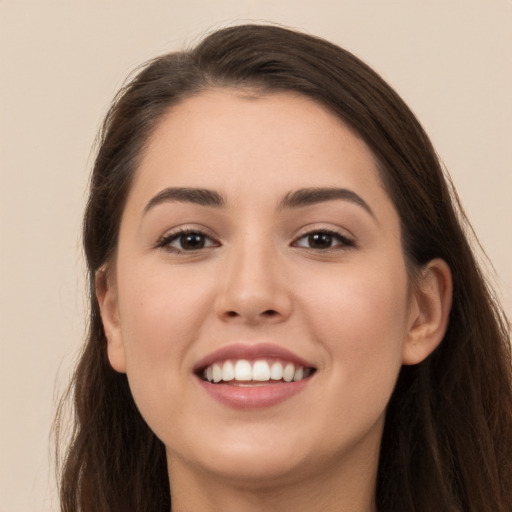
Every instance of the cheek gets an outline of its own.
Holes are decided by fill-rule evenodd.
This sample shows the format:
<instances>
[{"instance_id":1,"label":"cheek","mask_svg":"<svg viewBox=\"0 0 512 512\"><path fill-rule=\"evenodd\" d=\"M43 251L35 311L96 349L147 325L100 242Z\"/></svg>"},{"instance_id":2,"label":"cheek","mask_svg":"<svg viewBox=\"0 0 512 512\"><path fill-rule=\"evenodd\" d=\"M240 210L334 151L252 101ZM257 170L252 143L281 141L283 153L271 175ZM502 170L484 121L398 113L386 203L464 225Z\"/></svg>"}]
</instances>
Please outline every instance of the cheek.
<instances>
[{"instance_id":1,"label":"cheek","mask_svg":"<svg viewBox=\"0 0 512 512\"><path fill-rule=\"evenodd\" d=\"M389 266L385 269L377 265L351 269L348 273L340 272L338 277L323 281L325 285L306 295L303 301L308 320L317 342L326 353L327 369L334 383L333 391L339 398L333 397L334 404L338 402L340 411L361 410L361 414L378 414L383 411L392 392L401 365L403 348L407 335L407 282L405 268L394 270Z\"/></svg>"},{"instance_id":2,"label":"cheek","mask_svg":"<svg viewBox=\"0 0 512 512\"><path fill-rule=\"evenodd\" d=\"M175 390L184 379L190 378L190 367L186 364L188 349L195 341L204 322L204 316L210 308L211 298L204 281L186 272L171 272L161 266L157 273L153 265L135 265L128 262L124 268L119 268L119 302L122 336L126 358L126 370L134 398L144 416L158 414L158 404L154 403L158 396L176 396Z\"/></svg>"},{"instance_id":3,"label":"cheek","mask_svg":"<svg viewBox=\"0 0 512 512\"><path fill-rule=\"evenodd\" d=\"M203 314L205 307L211 300L207 288L207 284L201 274L188 271L178 272L152 265L136 265L128 263L124 274L122 267L119 271L120 318L125 342L132 350L144 349L146 351L174 350L186 344L187 339L199 325L196 319Z\"/></svg>"},{"instance_id":4,"label":"cheek","mask_svg":"<svg viewBox=\"0 0 512 512\"><path fill-rule=\"evenodd\" d=\"M191 365L189 349L198 338L212 300L204 279L199 279L198 274L185 271L171 272L168 267L160 265L138 265L127 262L124 269L120 268L119 305L128 380L133 398L141 414L150 427L160 439L181 439L180 422L171 419L186 417L191 403L196 401L189 386Z\"/></svg>"}]
</instances>

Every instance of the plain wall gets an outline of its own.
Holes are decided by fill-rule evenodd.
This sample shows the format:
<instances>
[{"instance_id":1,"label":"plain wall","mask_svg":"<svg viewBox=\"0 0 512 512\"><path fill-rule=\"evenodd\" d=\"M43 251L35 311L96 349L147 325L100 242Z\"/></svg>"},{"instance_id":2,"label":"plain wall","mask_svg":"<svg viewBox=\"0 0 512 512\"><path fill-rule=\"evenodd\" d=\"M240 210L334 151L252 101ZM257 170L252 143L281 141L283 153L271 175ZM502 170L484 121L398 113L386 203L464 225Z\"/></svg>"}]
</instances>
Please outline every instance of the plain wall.
<instances>
[{"instance_id":1,"label":"plain wall","mask_svg":"<svg viewBox=\"0 0 512 512\"><path fill-rule=\"evenodd\" d=\"M146 59L196 41L205 30L247 20L273 21L323 36L351 50L379 71L401 94L421 120L451 174L473 226L496 269L495 279L508 315L512 319L512 168L512 2L508 0L396 0L329 0L325 1L277 0L150 1L118 0L46 1L0 0L0 334L0 512L58 511L49 432L57 399L69 376L72 362L82 343L85 320L84 275L80 244L80 226L94 137L110 101L128 73Z\"/></svg>"}]
</instances>

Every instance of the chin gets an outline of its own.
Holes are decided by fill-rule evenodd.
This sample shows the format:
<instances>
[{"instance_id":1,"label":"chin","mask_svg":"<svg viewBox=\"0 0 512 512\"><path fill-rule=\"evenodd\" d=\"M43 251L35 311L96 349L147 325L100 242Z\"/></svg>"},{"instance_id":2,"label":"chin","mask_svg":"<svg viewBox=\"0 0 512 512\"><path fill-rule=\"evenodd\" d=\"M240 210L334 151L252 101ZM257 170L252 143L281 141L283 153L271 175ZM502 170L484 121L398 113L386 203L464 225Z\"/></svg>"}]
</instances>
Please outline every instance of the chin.
<instances>
[{"instance_id":1,"label":"chin","mask_svg":"<svg viewBox=\"0 0 512 512\"><path fill-rule=\"evenodd\" d=\"M227 481L235 482L244 487L259 487L279 485L295 479L306 473L305 468L311 469L312 457L304 444L298 439L290 439L289 435L285 438L268 433L265 437L252 431L237 436L235 432L224 441L218 437L214 440L206 441L203 446L196 446L192 453L174 453L168 449L168 460L171 473L173 464L177 459L187 461L190 466L199 469L213 477Z\"/></svg>"},{"instance_id":2,"label":"chin","mask_svg":"<svg viewBox=\"0 0 512 512\"><path fill-rule=\"evenodd\" d=\"M266 450L260 450L256 453L254 449L244 451L235 451L228 454L223 453L219 460L213 461L205 461L204 469L217 478L234 483L246 488L282 486L289 483L305 478L311 469L311 465L305 463L306 461L292 453L277 453Z\"/></svg>"}]
</instances>

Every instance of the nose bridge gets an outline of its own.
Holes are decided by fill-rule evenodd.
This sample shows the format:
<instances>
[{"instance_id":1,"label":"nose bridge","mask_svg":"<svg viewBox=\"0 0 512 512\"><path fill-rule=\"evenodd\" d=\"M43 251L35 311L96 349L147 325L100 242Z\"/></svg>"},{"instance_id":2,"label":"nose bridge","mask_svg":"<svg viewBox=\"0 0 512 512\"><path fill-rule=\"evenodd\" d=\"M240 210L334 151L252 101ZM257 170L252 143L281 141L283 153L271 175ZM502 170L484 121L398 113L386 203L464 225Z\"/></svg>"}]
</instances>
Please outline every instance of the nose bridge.
<instances>
[{"instance_id":1,"label":"nose bridge","mask_svg":"<svg viewBox=\"0 0 512 512\"><path fill-rule=\"evenodd\" d=\"M291 309L291 302L284 280L278 252L275 245L266 240L259 239L246 235L241 242L230 250L226 263L225 277L218 300L218 314L225 319L230 318L236 318L251 323L265 321L281 321L289 316Z\"/></svg>"}]
</instances>

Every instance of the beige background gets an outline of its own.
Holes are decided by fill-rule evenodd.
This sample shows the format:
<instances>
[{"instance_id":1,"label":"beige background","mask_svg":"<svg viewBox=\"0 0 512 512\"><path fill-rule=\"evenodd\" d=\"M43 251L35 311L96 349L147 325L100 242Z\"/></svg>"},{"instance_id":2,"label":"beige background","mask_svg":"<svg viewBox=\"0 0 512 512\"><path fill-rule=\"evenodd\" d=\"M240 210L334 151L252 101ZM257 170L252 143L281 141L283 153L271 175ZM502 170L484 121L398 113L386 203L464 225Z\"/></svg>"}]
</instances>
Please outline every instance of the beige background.
<instances>
[{"instance_id":1,"label":"beige background","mask_svg":"<svg viewBox=\"0 0 512 512\"><path fill-rule=\"evenodd\" d=\"M85 188L92 157L90 150L100 121L112 97L129 71L146 59L194 41L206 29L244 20L269 20L310 31L344 45L376 68L402 95L422 121L452 175L472 223L496 270L495 278L508 314L512 319L512 92L512 2L508 0L406 0L396 1L374 0L289 0L137 1L117 0L47 1L0 0L0 273L0 512L58 511L50 459L49 431L56 401L81 342L84 324L83 274L79 235Z\"/></svg>"}]
</instances>

